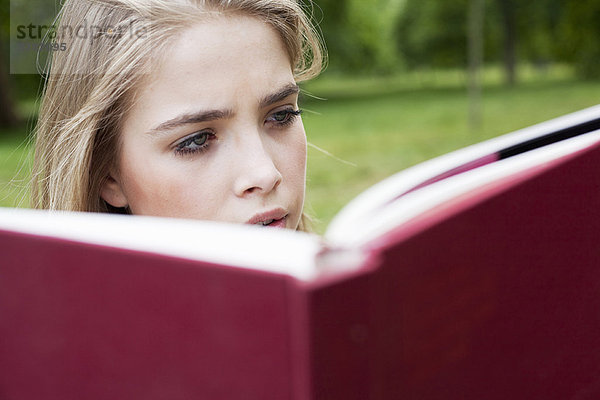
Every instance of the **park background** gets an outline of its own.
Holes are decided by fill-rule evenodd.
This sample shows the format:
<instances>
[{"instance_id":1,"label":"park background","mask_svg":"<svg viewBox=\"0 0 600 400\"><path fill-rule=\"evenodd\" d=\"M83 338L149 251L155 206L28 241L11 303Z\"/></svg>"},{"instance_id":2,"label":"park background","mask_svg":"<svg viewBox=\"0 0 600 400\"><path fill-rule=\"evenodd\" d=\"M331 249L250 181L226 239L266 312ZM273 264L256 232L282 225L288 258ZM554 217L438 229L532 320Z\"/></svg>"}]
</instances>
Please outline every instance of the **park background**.
<instances>
[{"instance_id":1,"label":"park background","mask_svg":"<svg viewBox=\"0 0 600 400\"><path fill-rule=\"evenodd\" d=\"M307 5L323 34L329 54L328 67L319 78L301 85L303 92L300 105L309 143L307 193L307 211L315 217L315 231L322 233L331 219L348 201L381 179L417 163L462 147L539 122L600 103L600 0L538 0L531 2L511 0L315 0L313 6ZM28 207L28 180L31 161L31 141L43 79L42 75L9 75L9 43L15 32L10 32L9 0L1 0L0 83L0 207Z\"/></svg>"}]
</instances>

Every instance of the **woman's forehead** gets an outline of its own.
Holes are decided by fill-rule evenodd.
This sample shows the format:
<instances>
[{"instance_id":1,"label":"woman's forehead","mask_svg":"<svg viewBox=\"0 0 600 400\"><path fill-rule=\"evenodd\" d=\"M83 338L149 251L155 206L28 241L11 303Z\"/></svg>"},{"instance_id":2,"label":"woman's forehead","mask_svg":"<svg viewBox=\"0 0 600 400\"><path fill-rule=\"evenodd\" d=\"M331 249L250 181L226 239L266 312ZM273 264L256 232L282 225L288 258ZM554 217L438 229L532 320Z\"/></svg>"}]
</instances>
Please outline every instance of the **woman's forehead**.
<instances>
[{"instance_id":1,"label":"woman's forehead","mask_svg":"<svg viewBox=\"0 0 600 400\"><path fill-rule=\"evenodd\" d=\"M141 114L154 121L167 120L184 111L194 111L198 109L234 109L240 104L260 103L263 99L279 89L295 84L291 64L284 46L277 33L267 24L251 17L229 17L215 18L191 26L180 33L167 48L162 62L153 69L138 90L132 115Z\"/></svg>"},{"instance_id":2,"label":"woman's forehead","mask_svg":"<svg viewBox=\"0 0 600 400\"><path fill-rule=\"evenodd\" d=\"M224 67L240 61L238 55L252 56L254 53L262 51L266 54L282 51L287 52L286 47L278 31L270 24L258 18L239 14L221 14L199 19L197 21L177 29L173 35L166 35L166 39L160 39L160 35L149 38L156 43L149 44L158 50L153 53L152 66L152 72L156 73L167 63L172 71L173 64L194 64L199 65ZM163 43L158 43L159 39L164 41Z\"/></svg>"}]
</instances>

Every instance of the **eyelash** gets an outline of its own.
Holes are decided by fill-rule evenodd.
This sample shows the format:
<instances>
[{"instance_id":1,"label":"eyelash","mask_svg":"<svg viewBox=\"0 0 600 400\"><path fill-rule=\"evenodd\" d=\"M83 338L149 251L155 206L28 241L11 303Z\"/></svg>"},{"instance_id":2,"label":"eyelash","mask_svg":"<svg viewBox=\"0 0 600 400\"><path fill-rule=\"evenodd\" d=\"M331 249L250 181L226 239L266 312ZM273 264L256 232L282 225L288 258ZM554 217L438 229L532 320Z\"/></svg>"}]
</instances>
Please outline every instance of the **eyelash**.
<instances>
[{"instance_id":1,"label":"eyelash","mask_svg":"<svg viewBox=\"0 0 600 400\"><path fill-rule=\"evenodd\" d=\"M297 118L298 117L302 114L302 110L298 109L299 110L295 110L290 108L288 109L284 109L271 114L269 117L270 118L277 114L281 114L285 113L285 120L281 121L272 121L279 127L285 127L290 125L294 123Z\"/></svg>"},{"instance_id":2,"label":"eyelash","mask_svg":"<svg viewBox=\"0 0 600 400\"><path fill-rule=\"evenodd\" d=\"M210 146L208 142L216 138L216 134L209 130L202 130L184 139L175 146L175 154L184 156L204 152L208 150ZM272 113L267 119L267 121L274 124L276 128L285 128L293 124L297 118L303 113L301 109L296 110L289 108ZM284 120L280 121L274 120L268 120L278 114L285 114ZM188 147L194 144L195 141L204 137L205 135L206 137L201 145L196 144L197 147Z\"/></svg>"},{"instance_id":3,"label":"eyelash","mask_svg":"<svg viewBox=\"0 0 600 400\"><path fill-rule=\"evenodd\" d=\"M176 145L175 150L176 155L184 155L193 154L206 151L208 150L209 146L208 142L216 137L212 131L204 130L196 133L191 136L186 138ZM197 140L206 136L206 139L200 145L196 144L194 145L198 147L188 147L191 145Z\"/></svg>"}]
</instances>

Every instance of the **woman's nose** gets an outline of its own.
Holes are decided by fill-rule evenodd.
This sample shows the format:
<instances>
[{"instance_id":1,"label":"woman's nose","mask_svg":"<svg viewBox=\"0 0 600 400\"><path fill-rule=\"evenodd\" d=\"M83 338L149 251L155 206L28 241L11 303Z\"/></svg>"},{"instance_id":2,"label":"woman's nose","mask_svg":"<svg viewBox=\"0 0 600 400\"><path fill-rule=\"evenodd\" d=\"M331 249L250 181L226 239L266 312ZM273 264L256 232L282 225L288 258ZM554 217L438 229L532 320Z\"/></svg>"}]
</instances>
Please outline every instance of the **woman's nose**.
<instances>
[{"instance_id":1,"label":"woman's nose","mask_svg":"<svg viewBox=\"0 0 600 400\"><path fill-rule=\"evenodd\" d=\"M239 149L238 156L234 162L238 165L238 174L235 181L234 188L236 195L241 197L253 194L266 194L276 189L281 182L283 177L277 168L273 158L269 150L265 145L259 133L254 133L250 137L246 137L241 146L244 149Z\"/></svg>"}]
</instances>

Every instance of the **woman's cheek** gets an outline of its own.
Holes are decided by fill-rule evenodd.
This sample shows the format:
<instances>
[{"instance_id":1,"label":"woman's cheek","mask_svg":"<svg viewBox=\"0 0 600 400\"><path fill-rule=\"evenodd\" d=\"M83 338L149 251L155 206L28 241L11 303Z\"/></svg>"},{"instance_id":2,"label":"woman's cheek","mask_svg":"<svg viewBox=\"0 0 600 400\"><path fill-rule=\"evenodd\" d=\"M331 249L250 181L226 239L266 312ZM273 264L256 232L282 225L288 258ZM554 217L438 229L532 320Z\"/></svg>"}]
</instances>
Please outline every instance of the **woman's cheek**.
<instances>
[{"instance_id":1,"label":"woman's cheek","mask_svg":"<svg viewBox=\"0 0 600 400\"><path fill-rule=\"evenodd\" d=\"M296 137L294 155L295 153L295 163L301 171L303 178L306 172L307 152L307 141L304 129L303 130L303 126L299 133Z\"/></svg>"},{"instance_id":2,"label":"woman's cheek","mask_svg":"<svg viewBox=\"0 0 600 400\"><path fill-rule=\"evenodd\" d=\"M147 215L169 216L178 211L174 206L181 203L180 196L185 194L186 188L186 179L182 174L181 168L178 168L176 163L167 156L149 152L145 158L137 154L126 154L122 162L122 184L131 210L134 214Z\"/></svg>"}]
</instances>

